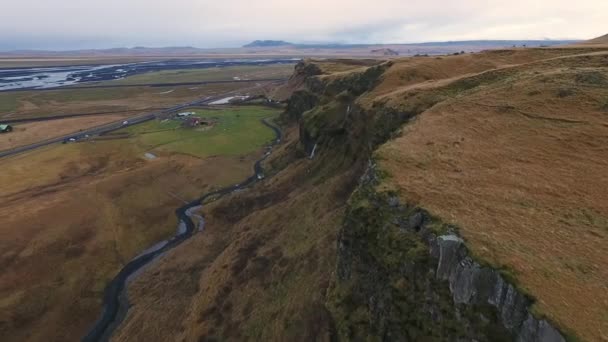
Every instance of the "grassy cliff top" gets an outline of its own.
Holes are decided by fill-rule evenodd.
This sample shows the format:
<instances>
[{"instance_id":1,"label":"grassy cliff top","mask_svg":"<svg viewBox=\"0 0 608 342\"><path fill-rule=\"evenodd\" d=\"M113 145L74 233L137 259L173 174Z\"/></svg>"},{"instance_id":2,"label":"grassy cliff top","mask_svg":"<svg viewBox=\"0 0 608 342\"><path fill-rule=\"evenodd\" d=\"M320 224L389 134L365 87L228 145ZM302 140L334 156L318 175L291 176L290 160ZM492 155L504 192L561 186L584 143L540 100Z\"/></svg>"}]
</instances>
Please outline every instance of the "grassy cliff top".
<instances>
[{"instance_id":1,"label":"grassy cliff top","mask_svg":"<svg viewBox=\"0 0 608 342\"><path fill-rule=\"evenodd\" d=\"M427 108L410 124L405 126L401 136L385 144L377 153L380 166L389 173L388 186L397 188L404 200L427 209L444 220L457 225L474 253L494 265L509 270L523 290L538 300L534 309L584 340L602 340L608 336L608 298L605 244L608 238L608 180L605 176L608 164L608 53L556 50L522 50L443 57L411 58L397 60L384 75L379 85L360 102L370 105L381 103L403 111L418 105Z\"/></svg>"}]
</instances>

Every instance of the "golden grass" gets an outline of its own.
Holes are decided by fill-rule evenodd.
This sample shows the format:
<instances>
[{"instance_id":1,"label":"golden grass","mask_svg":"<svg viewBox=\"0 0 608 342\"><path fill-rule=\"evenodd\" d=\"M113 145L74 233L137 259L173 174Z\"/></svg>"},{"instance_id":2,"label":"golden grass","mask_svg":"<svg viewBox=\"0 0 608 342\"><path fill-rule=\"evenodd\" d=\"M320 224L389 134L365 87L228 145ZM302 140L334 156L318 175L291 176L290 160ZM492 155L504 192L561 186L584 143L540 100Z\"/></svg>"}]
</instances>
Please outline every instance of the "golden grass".
<instances>
[{"instance_id":1,"label":"golden grass","mask_svg":"<svg viewBox=\"0 0 608 342\"><path fill-rule=\"evenodd\" d=\"M555 58L561 58L568 55L574 55L579 53L588 52L588 50L574 49L516 49L512 50L496 50L472 54L464 54L456 56L444 56L409 58L402 58L394 60L392 66L383 76L382 82L369 93L368 99L376 99L400 92L407 88L432 87L442 86L438 82L448 83L467 76L472 76L490 70Z\"/></svg>"},{"instance_id":2,"label":"golden grass","mask_svg":"<svg viewBox=\"0 0 608 342\"><path fill-rule=\"evenodd\" d=\"M397 187L405 200L425 208L445 221L458 225L473 253L497 266L510 269L523 289L537 299L535 310L584 340L597 341L608 339L608 298L606 260L606 245L608 234L608 117L600 105L608 95L608 84L602 83L602 74L607 80L606 55L575 56L538 62L536 56L524 57L525 51L519 51L521 66L505 66L498 79L483 77L477 86L431 108L404 129L402 136L384 145L377 153L381 165L391 176L387 183ZM411 60L397 66L385 80L407 86L417 81L396 80L414 70L442 73L440 77L450 77L454 68L466 74L484 67L465 65L483 57L463 56L431 61L424 67L411 67ZM381 84L375 91L381 94L392 89L390 85ZM407 98L393 99L393 104L407 103ZM437 64L443 62L448 66L444 72ZM484 58L492 59L492 52ZM437 86L450 87L449 83Z\"/></svg>"}]
</instances>

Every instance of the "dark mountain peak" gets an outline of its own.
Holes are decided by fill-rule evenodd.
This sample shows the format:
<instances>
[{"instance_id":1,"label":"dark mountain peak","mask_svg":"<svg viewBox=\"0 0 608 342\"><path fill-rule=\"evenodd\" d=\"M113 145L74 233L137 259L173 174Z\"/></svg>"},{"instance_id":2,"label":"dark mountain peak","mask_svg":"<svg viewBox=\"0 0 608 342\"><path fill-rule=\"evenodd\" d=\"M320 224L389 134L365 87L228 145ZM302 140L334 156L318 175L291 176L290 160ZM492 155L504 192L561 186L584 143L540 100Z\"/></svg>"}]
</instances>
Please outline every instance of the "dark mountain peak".
<instances>
[{"instance_id":1,"label":"dark mountain peak","mask_svg":"<svg viewBox=\"0 0 608 342\"><path fill-rule=\"evenodd\" d=\"M243 46L243 47L247 48L252 47L271 47L278 46L293 45L290 43L285 41L279 40L256 40L252 42Z\"/></svg>"}]
</instances>

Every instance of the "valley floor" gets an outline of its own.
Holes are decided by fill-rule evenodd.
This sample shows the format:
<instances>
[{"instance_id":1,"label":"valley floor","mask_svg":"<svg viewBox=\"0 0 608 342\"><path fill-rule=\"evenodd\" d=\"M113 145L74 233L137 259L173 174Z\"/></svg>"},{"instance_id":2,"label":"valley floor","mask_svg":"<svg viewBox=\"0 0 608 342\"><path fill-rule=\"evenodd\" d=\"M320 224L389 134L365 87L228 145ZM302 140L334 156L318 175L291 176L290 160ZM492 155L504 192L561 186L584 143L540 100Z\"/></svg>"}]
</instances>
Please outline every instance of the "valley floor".
<instances>
[{"instance_id":1,"label":"valley floor","mask_svg":"<svg viewBox=\"0 0 608 342\"><path fill-rule=\"evenodd\" d=\"M174 209L214 188L235 183L250 176L254 162L262 155L262 146L272 138L272 131L260 123L260 119L275 116L276 110L259 107L242 106L233 108L212 110L216 125L206 130L180 127L180 122L160 138L146 131L146 127L132 126L131 136L118 139L99 139L50 147L3 159L3 171L0 175L2 190L0 197L0 241L2 273L0 280L1 307L0 314L0 332L6 340L17 341L65 341L77 336L83 336L100 314L102 294L107 283L123 265L148 247L175 234L177 227Z\"/></svg>"}]
</instances>

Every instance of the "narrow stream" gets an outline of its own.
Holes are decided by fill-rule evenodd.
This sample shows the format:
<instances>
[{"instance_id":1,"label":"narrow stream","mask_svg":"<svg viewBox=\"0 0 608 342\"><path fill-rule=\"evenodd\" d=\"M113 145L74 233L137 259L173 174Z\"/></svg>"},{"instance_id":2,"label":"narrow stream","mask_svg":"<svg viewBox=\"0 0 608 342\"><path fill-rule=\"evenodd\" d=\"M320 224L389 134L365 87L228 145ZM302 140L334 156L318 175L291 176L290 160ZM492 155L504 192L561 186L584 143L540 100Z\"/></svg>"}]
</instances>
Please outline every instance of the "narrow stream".
<instances>
[{"instance_id":1,"label":"narrow stream","mask_svg":"<svg viewBox=\"0 0 608 342\"><path fill-rule=\"evenodd\" d=\"M204 227L204 217L195 214L196 208L201 208L206 199L214 197L218 199L222 196L251 185L264 178L263 168L261 164L270 154L274 146L281 142L281 130L264 119L260 121L275 132L275 138L269 146L267 151L254 165L254 174L243 182L229 186L207 193L185 205L175 210L178 221L178 229L176 235L169 240L159 242L144 251L125 265L106 287L103 298L103 311L91 330L83 337L82 341L108 341L112 334L125 318L129 307L126 288L126 284L138 275L143 268L148 265L158 257L193 236L196 231L202 231ZM191 217L195 217L200 221L197 228Z\"/></svg>"}]
</instances>

